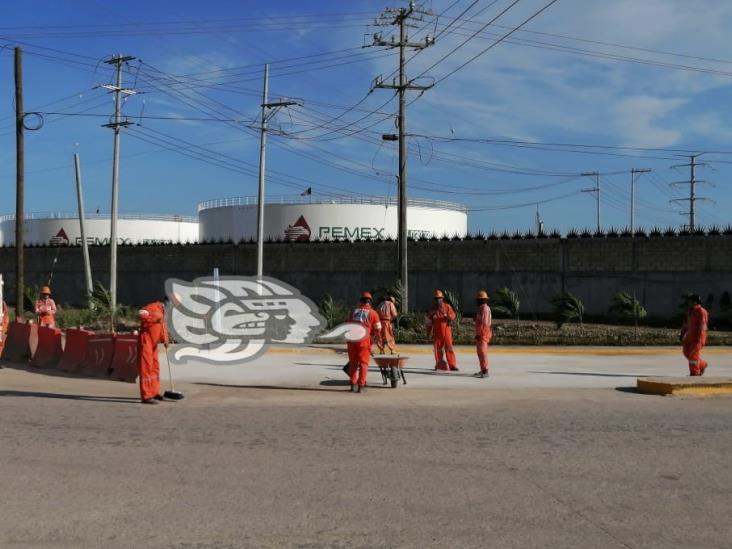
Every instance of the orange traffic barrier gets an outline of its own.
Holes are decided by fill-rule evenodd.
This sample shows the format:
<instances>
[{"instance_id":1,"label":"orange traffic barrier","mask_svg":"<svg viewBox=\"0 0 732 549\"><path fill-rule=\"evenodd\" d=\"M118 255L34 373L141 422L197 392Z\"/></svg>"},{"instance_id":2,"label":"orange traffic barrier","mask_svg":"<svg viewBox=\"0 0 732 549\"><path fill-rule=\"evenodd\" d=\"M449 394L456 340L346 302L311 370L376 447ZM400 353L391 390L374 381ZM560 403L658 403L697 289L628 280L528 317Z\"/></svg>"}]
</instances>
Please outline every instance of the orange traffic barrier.
<instances>
[{"instance_id":1,"label":"orange traffic barrier","mask_svg":"<svg viewBox=\"0 0 732 549\"><path fill-rule=\"evenodd\" d=\"M73 373L80 370L86 356L89 338L94 335L94 332L82 329L66 329L65 340L64 353L58 365L58 368L69 373Z\"/></svg>"},{"instance_id":2,"label":"orange traffic barrier","mask_svg":"<svg viewBox=\"0 0 732 549\"><path fill-rule=\"evenodd\" d=\"M114 352L111 366L112 370L110 377L115 380L135 383L137 379L139 371L137 360L138 352L138 335L116 335L114 343Z\"/></svg>"},{"instance_id":3,"label":"orange traffic barrier","mask_svg":"<svg viewBox=\"0 0 732 549\"><path fill-rule=\"evenodd\" d=\"M27 362L31 356L30 349L31 324L14 321L9 323L8 328L7 337L3 350L2 359L13 362Z\"/></svg>"},{"instance_id":4,"label":"orange traffic barrier","mask_svg":"<svg viewBox=\"0 0 732 549\"><path fill-rule=\"evenodd\" d=\"M114 348L114 342L115 336L112 334L89 335L85 357L82 363L81 374L94 377L108 377L112 363Z\"/></svg>"},{"instance_id":5,"label":"orange traffic barrier","mask_svg":"<svg viewBox=\"0 0 732 549\"><path fill-rule=\"evenodd\" d=\"M62 330L46 327L39 326L37 334L37 344L36 349L31 360L31 366L42 367L51 367L58 364L63 354L62 339Z\"/></svg>"}]
</instances>

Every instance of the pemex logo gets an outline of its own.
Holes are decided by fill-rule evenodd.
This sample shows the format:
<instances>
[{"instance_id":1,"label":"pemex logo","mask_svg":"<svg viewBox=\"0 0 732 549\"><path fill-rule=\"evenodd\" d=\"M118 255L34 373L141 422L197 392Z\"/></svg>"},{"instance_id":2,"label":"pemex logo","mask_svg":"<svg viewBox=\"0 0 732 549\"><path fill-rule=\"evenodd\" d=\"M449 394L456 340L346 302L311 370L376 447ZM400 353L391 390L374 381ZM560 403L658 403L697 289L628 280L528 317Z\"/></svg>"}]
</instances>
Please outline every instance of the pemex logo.
<instances>
[{"instance_id":1,"label":"pemex logo","mask_svg":"<svg viewBox=\"0 0 732 549\"><path fill-rule=\"evenodd\" d=\"M69 245L69 239L64 229L62 227L55 236L50 238L49 243L50 245L54 246Z\"/></svg>"},{"instance_id":2,"label":"pemex logo","mask_svg":"<svg viewBox=\"0 0 732 549\"><path fill-rule=\"evenodd\" d=\"M301 215L293 225L289 225L285 231L285 241L310 241L311 230L305 218Z\"/></svg>"}]
</instances>

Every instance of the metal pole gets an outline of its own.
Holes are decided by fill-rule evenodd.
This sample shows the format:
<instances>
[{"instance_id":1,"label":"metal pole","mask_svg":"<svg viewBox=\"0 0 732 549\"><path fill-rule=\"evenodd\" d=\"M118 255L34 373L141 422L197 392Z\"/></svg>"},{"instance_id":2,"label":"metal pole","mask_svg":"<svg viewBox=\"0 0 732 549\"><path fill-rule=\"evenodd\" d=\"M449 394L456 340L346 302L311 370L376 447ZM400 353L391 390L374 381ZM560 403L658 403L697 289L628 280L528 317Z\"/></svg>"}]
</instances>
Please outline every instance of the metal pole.
<instances>
[{"instance_id":1,"label":"metal pole","mask_svg":"<svg viewBox=\"0 0 732 549\"><path fill-rule=\"evenodd\" d=\"M402 16L399 20L400 30L400 44L399 53L400 57L399 74L399 103L398 126L399 150L399 186L398 190L399 200L398 238L399 246L399 275L403 289L401 308L404 313L409 311L408 259L407 199L407 146L405 93L406 89L405 60L406 30L406 17Z\"/></svg>"},{"instance_id":2,"label":"metal pole","mask_svg":"<svg viewBox=\"0 0 732 549\"><path fill-rule=\"evenodd\" d=\"M22 50L16 46L14 50L15 99L16 115L16 214L15 218L16 272L16 319L22 319L24 314L24 194L24 118L22 72Z\"/></svg>"},{"instance_id":3,"label":"metal pole","mask_svg":"<svg viewBox=\"0 0 732 549\"><path fill-rule=\"evenodd\" d=\"M93 291L91 270L88 246L85 234L85 219L82 182L80 163L80 159L78 154L74 154L77 198L78 206L80 229L84 265L87 296L88 300L91 296Z\"/></svg>"},{"instance_id":4,"label":"metal pole","mask_svg":"<svg viewBox=\"0 0 732 549\"><path fill-rule=\"evenodd\" d=\"M635 172L634 168L631 171L631 179L630 202L630 229L631 233L634 233L634 200L635 178Z\"/></svg>"},{"instance_id":5,"label":"metal pole","mask_svg":"<svg viewBox=\"0 0 732 549\"><path fill-rule=\"evenodd\" d=\"M696 164L695 160L696 156L691 156L691 160L690 165L691 169L690 188L690 199L689 220L690 232L694 232L695 228L695 202L696 198L695 193L695 183L696 185L695 172Z\"/></svg>"},{"instance_id":6,"label":"metal pole","mask_svg":"<svg viewBox=\"0 0 732 549\"><path fill-rule=\"evenodd\" d=\"M110 253L111 257L110 266L110 285L112 328L114 330L114 322L117 300L117 232L118 198L119 165L120 143L121 102L122 86L122 63L120 60L116 65L115 104L115 110L113 126L114 134L113 167L110 230Z\"/></svg>"},{"instance_id":7,"label":"metal pole","mask_svg":"<svg viewBox=\"0 0 732 549\"><path fill-rule=\"evenodd\" d=\"M635 190L636 176L644 173L648 173L652 171L651 169L637 169L633 168L631 171L631 178L630 201L630 229L631 233L634 233L635 227Z\"/></svg>"},{"instance_id":8,"label":"metal pole","mask_svg":"<svg viewBox=\"0 0 732 549\"><path fill-rule=\"evenodd\" d=\"M595 175L596 177L597 201L597 230L600 231L602 226L601 219L601 194L600 179L600 175L597 171Z\"/></svg>"},{"instance_id":9,"label":"metal pole","mask_svg":"<svg viewBox=\"0 0 732 549\"><path fill-rule=\"evenodd\" d=\"M261 111L260 146L259 170L258 193L257 224L257 269L256 274L259 279L263 276L263 255L264 233L264 213L265 179L266 147L267 117L268 83L268 75L269 71L268 64L264 64L264 78Z\"/></svg>"}]
</instances>

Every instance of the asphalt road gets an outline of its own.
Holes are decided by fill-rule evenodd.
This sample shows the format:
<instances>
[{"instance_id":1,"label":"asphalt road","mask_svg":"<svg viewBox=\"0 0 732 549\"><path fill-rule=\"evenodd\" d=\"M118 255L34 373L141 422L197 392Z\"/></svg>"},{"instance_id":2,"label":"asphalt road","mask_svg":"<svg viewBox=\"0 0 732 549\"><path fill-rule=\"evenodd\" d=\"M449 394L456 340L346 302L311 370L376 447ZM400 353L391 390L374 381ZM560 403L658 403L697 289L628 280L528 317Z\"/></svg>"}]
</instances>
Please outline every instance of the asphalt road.
<instances>
[{"instance_id":1,"label":"asphalt road","mask_svg":"<svg viewBox=\"0 0 732 549\"><path fill-rule=\"evenodd\" d=\"M0 547L108 547L218 548L223 547L535 547L729 548L732 543L732 397L694 398L644 396L628 391L623 379L614 387L452 387L372 388L366 396L346 393L345 379L332 374L318 383L301 387L225 386L219 381L181 384L187 400L152 407L137 404L135 385L51 376L15 369L0 370ZM600 371L591 357L581 368Z\"/></svg>"}]
</instances>

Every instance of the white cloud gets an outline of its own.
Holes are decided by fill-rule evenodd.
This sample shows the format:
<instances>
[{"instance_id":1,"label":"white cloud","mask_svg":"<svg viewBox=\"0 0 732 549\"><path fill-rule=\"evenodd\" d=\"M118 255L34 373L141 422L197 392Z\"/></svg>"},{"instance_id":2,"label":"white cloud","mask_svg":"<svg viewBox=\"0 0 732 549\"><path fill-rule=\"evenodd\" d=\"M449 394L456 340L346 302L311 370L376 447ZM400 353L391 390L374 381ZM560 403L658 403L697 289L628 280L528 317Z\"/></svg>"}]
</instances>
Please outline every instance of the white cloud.
<instances>
[{"instance_id":1,"label":"white cloud","mask_svg":"<svg viewBox=\"0 0 732 549\"><path fill-rule=\"evenodd\" d=\"M683 99L666 99L644 95L637 95L623 98L616 102L613 109L615 117L614 125L619 135L624 135L623 144L631 146L665 147L677 144L682 138L681 130L667 125L674 111L687 102Z\"/></svg>"}]
</instances>

